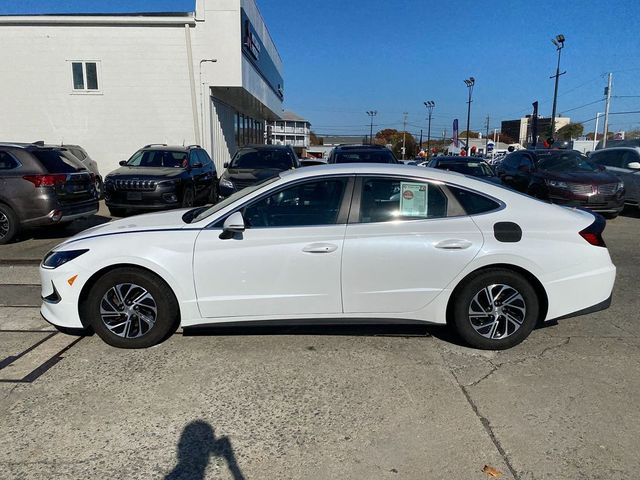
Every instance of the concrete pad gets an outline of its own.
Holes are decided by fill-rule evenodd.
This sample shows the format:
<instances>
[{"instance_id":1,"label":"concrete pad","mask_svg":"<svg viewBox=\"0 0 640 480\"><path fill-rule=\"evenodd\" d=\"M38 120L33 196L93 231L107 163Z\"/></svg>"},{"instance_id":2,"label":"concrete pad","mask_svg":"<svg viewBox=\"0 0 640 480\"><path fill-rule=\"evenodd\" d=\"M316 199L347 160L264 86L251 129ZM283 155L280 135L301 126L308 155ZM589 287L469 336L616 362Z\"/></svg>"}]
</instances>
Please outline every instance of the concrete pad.
<instances>
[{"instance_id":1,"label":"concrete pad","mask_svg":"<svg viewBox=\"0 0 640 480\"><path fill-rule=\"evenodd\" d=\"M190 443L198 430L212 446L203 455L214 452L206 471L216 478L231 478L228 459L246 478L311 479L344 478L356 479L387 478L487 478L480 470L487 463L508 474L508 469L444 363L431 338L312 337L306 336L210 336L184 337L178 335L158 347L139 351L116 350L94 338L87 338L66 352L64 360L28 388L17 388L5 405L0 451L6 452L0 463L9 476L36 478L85 478L89 475L105 478L145 478L166 475L176 467L176 448Z\"/></svg>"},{"instance_id":2,"label":"concrete pad","mask_svg":"<svg viewBox=\"0 0 640 480\"><path fill-rule=\"evenodd\" d=\"M73 343L77 341L78 337L58 333L54 333L42 339L41 343L34 344L34 348L31 349L26 353L3 367L0 371L0 381L20 381L28 379L30 375L68 347ZM2 334L5 335L10 335L9 331Z\"/></svg>"},{"instance_id":3,"label":"concrete pad","mask_svg":"<svg viewBox=\"0 0 640 480\"><path fill-rule=\"evenodd\" d=\"M0 265L0 285L12 284L35 285L40 285L40 281L38 269L38 265L34 264L35 265Z\"/></svg>"},{"instance_id":4,"label":"concrete pad","mask_svg":"<svg viewBox=\"0 0 640 480\"><path fill-rule=\"evenodd\" d=\"M6 306L11 307L38 307L41 303L41 289L39 285L0 285L0 307Z\"/></svg>"},{"instance_id":5,"label":"concrete pad","mask_svg":"<svg viewBox=\"0 0 640 480\"><path fill-rule=\"evenodd\" d=\"M13 361L13 358L21 354L31 347L47 338L47 336L51 335L51 332L0 332L0 379L3 371L2 368L6 366Z\"/></svg>"},{"instance_id":6,"label":"concrete pad","mask_svg":"<svg viewBox=\"0 0 640 480\"><path fill-rule=\"evenodd\" d=\"M46 322L41 316L39 307L0 307L0 332L9 330L18 331L56 331L55 327Z\"/></svg>"},{"instance_id":7,"label":"concrete pad","mask_svg":"<svg viewBox=\"0 0 640 480\"><path fill-rule=\"evenodd\" d=\"M499 442L506 446L506 452L521 479L579 479L622 479L637 478L640 464L637 448L640 434L640 412L637 407L640 388L640 340L625 338L572 338L550 351L517 361L503 363L488 375L467 388L481 415L489 419L491 428Z\"/></svg>"}]
</instances>

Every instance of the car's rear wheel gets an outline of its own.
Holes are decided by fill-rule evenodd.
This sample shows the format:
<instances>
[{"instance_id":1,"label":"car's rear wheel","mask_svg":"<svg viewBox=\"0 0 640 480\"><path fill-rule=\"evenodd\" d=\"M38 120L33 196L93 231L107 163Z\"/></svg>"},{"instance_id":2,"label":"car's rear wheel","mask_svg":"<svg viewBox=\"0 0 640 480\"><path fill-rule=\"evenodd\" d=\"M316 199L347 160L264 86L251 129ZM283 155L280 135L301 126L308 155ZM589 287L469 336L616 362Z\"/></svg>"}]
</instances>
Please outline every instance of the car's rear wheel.
<instances>
[{"instance_id":1,"label":"car's rear wheel","mask_svg":"<svg viewBox=\"0 0 640 480\"><path fill-rule=\"evenodd\" d=\"M12 209L6 205L0 203L0 245L10 243L19 231L19 223L17 217Z\"/></svg>"},{"instance_id":2,"label":"car's rear wheel","mask_svg":"<svg viewBox=\"0 0 640 480\"><path fill-rule=\"evenodd\" d=\"M535 290L526 278L514 271L496 268L482 271L465 281L452 297L452 320L457 332L466 343L475 348L491 350L507 349L521 343L531 332L538 321L539 301Z\"/></svg>"},{"instance_id":3,"label":"car's rear wheel","mask_svg":"<svg viewBox=\"0 0 640 480\"><path fill-rule=\"evenodd\" d=\"M213 182L210 188L209 198L208 199L208 203L213 204L214 204L218 203L219 199L218 191L217 182Z\"/></svg>"},{"instance_id":4,"label":"car's rear wheel","mask_svg":"<svg viewBox=\"0 0 640 480\"><path fill-rule=\"evenodd\" d=\"M164 281L153 273L138 268L122 267L108 272L98 279L91 288L83 309L91 328L107 343L118 348L145 348L158 344L175 331L179 320L179 311L177 301L172 291Z\"/></svg>"}]
</instances>

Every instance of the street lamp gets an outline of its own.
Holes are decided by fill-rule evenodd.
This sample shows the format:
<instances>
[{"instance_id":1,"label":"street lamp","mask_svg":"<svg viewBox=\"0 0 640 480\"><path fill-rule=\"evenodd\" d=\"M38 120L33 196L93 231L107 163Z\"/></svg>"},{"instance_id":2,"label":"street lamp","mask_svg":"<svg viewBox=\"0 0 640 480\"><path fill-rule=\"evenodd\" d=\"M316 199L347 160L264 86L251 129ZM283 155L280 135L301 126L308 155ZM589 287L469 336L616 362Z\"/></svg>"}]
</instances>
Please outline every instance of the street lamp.
<instances>
[{"instance_id":1,"label":"street lamp","mask_svg":"<svg viewBox=\"0 0 640 480\"><path fill-rule=\"evenodd\" d=\"M472 99L472 94L473 88L475 84L475 77L468 77L470 78L463 81L468 88L468 105L467 126L466 145L467 155L471 154L470 153L469 140L470 116L470 111Z\"/></svg>"},{"instance_id":2,"label":"street lamp","mask_svg":"<svg viewBox=\"0 0 640 480\"><path fill-rule=\"evenodd\" d=\"M553 137L556 131L555 126L557 100L559 77L567 72L566 71L561 73L560 70L560 65L561 51L564 46L565 39L564 35L560 34L555 37L556 38L551 40L556 47L558 53L556 74L549 78L555 78L555 83L553 103L552 111L551 128L551 136Z\"/></svg>"},{"instance_id":3,"label":"street lamp","mask_svg":"<svg viewBox=\"0 0 640 480\"><path fill-rule=\"evenodd\" d=\"M433 109L435 106L435 102L433 101L425 101L427 102L423 102L428 112L428 135L427 156L427 161L430 157L430 151L431 153L430 144L430 135L431 125L432 113Z\"/></svg>"},{"instance_id":4,"label":"street lamp","mask_svg":"<svg viewBox=\"0 0 640 480\"><path fill-rule=\"evenodd\" d=\"M218 59L201 59L199 63L200 94L201 126L201 131L200 133L201 139L196 139L198 144L204 143L205 137L205 112L204 114L205 107L204 102L205 92L203 79L202 74L202 67L203 63L216 63Z\"/></svg>"},{"instance_id":5,"label":"street lamp","mask_svg":"<svg viewBox=\"0 0 640 480\"><path fill-rule=\"evenodd\" d=\"M378 112L373 110L366 112L368 116L370 116L371 121L370 128L369 145L373 143L372 139L373 125L373 120L374 116L376 116Z\"/></svg>"}]
</instances>

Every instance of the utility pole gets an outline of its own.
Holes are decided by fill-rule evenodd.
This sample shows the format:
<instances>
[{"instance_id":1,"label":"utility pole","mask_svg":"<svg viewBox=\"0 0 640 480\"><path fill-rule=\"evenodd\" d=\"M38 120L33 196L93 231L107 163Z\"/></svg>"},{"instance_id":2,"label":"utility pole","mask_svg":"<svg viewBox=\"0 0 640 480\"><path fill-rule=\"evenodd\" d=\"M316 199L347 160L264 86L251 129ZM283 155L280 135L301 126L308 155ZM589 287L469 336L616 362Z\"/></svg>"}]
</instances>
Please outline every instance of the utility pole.
<instances>
[{"instance_id":1,"label":"utility pole","mask_svg":"<svg viewBox=\"0 0 640 480\"><path fill-rule=\"evenodd\" d=\"M488 152L487 151L488 146L489 130L489 126L490 118L488 115L486 118L486 127L485 146L484 152L485 156L486 156Z\"/></svg>"},{"instance_id":2,"label":"utility pole","mask_svg":"<svg viewBox=\"0 0 640 480\"><path fill-rule=\"evenodd\" d=\"M423 131L421 128L420 132L420 136L419 149L419 153L422 149L423 137Z\"/></svg>"},{"instance_id":3,"label":"utility pole","mask_svg":"<svg viewBox=\"0 0 640 480\"><path fill-rule=\"evenodd\" d=\"M368 116L370 116L371 121L370 125L370 129L369 144L373 144L373 117L377 115L377 111L375 111L371 110L366 112Z\"/></svg>"},{"instance_id":4,"label":"utility pole","mask_svg":"<svg viewBox=\"0 0 640 480\"><path fill-rule=\"evenodd\" d=\"M555 78L555 83L551 123L551 137L554 137L556 132L555 127L556 110L559 78L562 75L567 71L560 73L560 63L561 51L564 46L565 39L564 35L560 34L554 39L552 39L552 42L556 47L558 54L556 75L549 77L551 78Z\"/></svg>"},{"instance_id":5,"label":"utility pole","mask_svg":"<svg viewBox=\"0 0 640 480\"><path fill-rule=\"evenodd\" d=\"M406 144L406 128L408 112L403 112L403 137L402 156L402 160L405 160Z\"/></svg>"},{"instance_id":6,"label":"utility pole","mask_svg":"<svg viewBox=\"0 0 640 480\"><path fill-rule=\"evenodd\" d=\"M495 153L497 149L498 145L496 139L496 137L498 130L497 128L494 128L494 136L493 134L494 147L492 153L492 159L495 158Z\"/></svg>"},{"instance_id":7,"label":"utility pole","mask_svg":"<svg viewBox=\"0 0 640 480\"><path fill-rule=\"evenodd\" d=\"M612 73L608 73L608 85L605 90L606 100L604 123L603 149L606 146L607 138L609 123L609 115L611 95L612 83Z\"/></svg>"}]
</instances>

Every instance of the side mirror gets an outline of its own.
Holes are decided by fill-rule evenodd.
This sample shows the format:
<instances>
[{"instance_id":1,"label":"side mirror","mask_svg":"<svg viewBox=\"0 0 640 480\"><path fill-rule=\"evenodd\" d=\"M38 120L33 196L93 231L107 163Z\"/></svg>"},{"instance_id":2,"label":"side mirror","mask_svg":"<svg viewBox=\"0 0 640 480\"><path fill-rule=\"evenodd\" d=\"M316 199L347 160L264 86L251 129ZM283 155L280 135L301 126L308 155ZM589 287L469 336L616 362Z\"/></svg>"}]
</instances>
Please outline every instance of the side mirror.
<instances>
[{"instance_id":1,"label":"side mirror","mask_svg":"<svg viewBox=\"0 0 640 480\"><path fill-rule=\"evenodd\" d=\"M123 160L119 162L120 167L121 166L125 166L126 165L128 161L127 160Z\"/></svg>"},{"instance_id":2,"label":"side mirror","mask_svg":"<svg viewBox=\"0 0 640 480\"><path fill-rule=\"evenodd\" d=\"M223 167L224 168L228 168L229 166L229 162L224 162Z\"/></svg>"},{"instance_id":3,"label":"side mirror","mask_svg":"<svg viewBox=\"0 0 640 480\"><path fill-rule=\"evenodd\" d=\"M226 219L223 225L223 231L233 233L240 233L245 231L245 224L243 216L240 212L235 212Z\"/></svg>"},{"instance_id":4,"label":"side mirror","mask_svg":"<svg viewBox=\"0 0 640 480\"><path fill-rule=\"evenodd\" d=\"M635 170L640 170L640 162L631 162L627 164L627 168Z\"/></svg>"}]
</instances>

